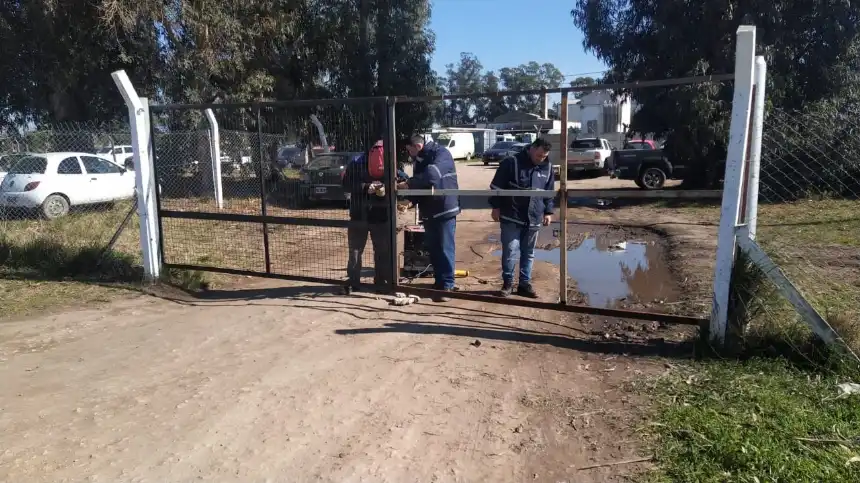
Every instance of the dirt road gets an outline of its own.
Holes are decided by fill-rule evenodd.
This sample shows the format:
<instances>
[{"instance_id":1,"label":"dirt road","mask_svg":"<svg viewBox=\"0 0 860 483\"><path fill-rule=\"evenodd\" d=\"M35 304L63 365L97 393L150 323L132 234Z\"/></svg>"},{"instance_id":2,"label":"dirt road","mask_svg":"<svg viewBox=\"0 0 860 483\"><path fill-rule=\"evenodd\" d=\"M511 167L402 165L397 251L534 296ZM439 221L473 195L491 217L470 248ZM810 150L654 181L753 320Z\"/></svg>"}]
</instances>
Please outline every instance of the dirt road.
<instances>
[{"instance_id":1,"label":"dirt road","mask_svg":"<svg viewBox=\"0 0 860 483\"><path fill-rule=\"evenodd\" d=\"M635 432L643 403L628 387L666 369L656 354L666 352L665 334L654 323L617 321L631 337L619 338L605 332L602 319L456 301L443 305L428 303L394 308L385 297L363 295L347 298L333 293L331 288L267 282L224 291L209 291L202 300L169 295L137 297L102 308L0 323L0 481L214 481L451 482L494 481L583 482L618 481L645 468L645 463L589 467L643 456ZM498 271L498 258L473 253L464 243L457 256L475 272L490 277ZM486 212L472 210L464 214L463 237L479 239L492 229ZM551 263L537 263L536 274L548 299L558 271ZM467 177L482 183L480 176L469 171Z\"/></svg>"}]
</instances>

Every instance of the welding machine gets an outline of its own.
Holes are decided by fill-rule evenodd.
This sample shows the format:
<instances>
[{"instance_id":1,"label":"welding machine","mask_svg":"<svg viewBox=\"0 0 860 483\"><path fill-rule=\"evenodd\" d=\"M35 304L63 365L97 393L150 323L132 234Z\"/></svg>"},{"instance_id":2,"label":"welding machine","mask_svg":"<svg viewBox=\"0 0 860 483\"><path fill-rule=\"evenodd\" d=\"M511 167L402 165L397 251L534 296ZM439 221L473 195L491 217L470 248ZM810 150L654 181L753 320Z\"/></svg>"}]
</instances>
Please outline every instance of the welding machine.
<instances>
[{"instance_id":1,"label":"welding machine","mask_svg":"<svg viewBox=\"0 0 860 483\"><path fill-rule=\"evenodd\" d=\"M424 243L425 237L425 230L423 225L417 223L404 227L404 247L403 251L404 257L402 268L402 276L408 278L433 276L433 269L430 259L429 253L426 248Z\"/></svg>"}]
</instances>

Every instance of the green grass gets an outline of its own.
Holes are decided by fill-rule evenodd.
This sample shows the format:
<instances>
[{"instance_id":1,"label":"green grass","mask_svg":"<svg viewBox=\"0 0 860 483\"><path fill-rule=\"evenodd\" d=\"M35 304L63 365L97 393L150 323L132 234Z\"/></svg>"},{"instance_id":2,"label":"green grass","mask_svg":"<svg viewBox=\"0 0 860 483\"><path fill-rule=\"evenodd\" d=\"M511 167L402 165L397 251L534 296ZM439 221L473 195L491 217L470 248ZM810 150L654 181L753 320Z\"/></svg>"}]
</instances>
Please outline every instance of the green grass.
<instances>
[{"instance_id":1,"label":"green grass","mask_svg":"<svg viewBox=\"0 0 860 483\"><path fill-rule=\"evenodd\" d=\"M655 419L645 428L654 446L658 469L646 479L655 482L839 482L860 481L860 461L851 459L860 456L860 395L836 400L837 384L847 381L847 375L836 373L827 375L813 374L779 359L753 359L745 362L719 361L695 365L660 380L649 389L655 403Z\"/></svg>"}]
</instances>

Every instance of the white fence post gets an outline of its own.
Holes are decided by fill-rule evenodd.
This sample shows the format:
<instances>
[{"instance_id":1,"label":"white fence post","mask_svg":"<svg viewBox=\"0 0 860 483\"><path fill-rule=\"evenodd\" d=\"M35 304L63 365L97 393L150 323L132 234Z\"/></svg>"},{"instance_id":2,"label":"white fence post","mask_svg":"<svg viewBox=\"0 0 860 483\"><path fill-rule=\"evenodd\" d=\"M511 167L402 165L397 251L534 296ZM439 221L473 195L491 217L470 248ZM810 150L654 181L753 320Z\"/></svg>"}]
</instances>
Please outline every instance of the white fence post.
<instances>
[{"instance_id":1,"label":"white fence post","mask_svg":"<svg viewBox=\"0 0 860 483\"><path fill-rule=\"evenodd\" d=\"M739 215L745 169L744 164L748 146L749 126L755 66L755 44L756 30L754 26L740 26L737 31L737 38L734 77L734 91L721 212L714 278L714 287L713 302L710 323L710 340L719 345L723 344L726 336L731 278L736 253L736 227Z\"/></svg>"},{"instance_id":2,"label":"white fence post","mask_svg":"<svg viewBox=\"0 0 860 483\"><path fill-rule=\"evenodd\" d=\"M157 182L154 176L152 144L148 101L138 96L129 78L123 69L110 74L128 106L132 143L134 154L135 180L138 212L140 220L140 240L144 272L147 280L152 281L160 277L161 264L159 246L159 237L156 196Z\"/></svg>"},{"instance_id":3,"label":"white fence post","mask_svg":"<svg viewBox=\"0 0 860 483\"><path fill-rule=\"evenodd\" d=\"M208 121L210 128L210 146L211 166L213 179L214 195L218 209L223 209L223 190L221 172L221 167L220 134L217 120L212 109L205 109L205 115Z\"/></svg>"},{"instance_id":4,"label":"white fence post","mask_svg":"<svg viewBox=\"0 0 860 483\"><path fill-rule=\"evenodd\" d=\"M750 141L750 158L747 188L747 209L745 218L748 228L749 237L754 240L756 236L760 175L761 154L763 137L763 124L765 112L766 74L767 67L763 56L757 56L755 62L755 94L752 117L752 135Z\"/></svg>"}]
</instances>

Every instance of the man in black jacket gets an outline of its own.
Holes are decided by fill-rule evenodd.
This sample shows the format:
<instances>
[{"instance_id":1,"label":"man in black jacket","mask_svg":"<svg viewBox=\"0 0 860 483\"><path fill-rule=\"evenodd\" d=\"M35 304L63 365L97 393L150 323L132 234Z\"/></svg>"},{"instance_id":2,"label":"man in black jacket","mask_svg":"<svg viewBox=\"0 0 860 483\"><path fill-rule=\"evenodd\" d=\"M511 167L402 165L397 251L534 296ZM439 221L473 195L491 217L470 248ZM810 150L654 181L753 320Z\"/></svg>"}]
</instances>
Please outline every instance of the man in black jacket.
<instances>
[{"instance_id":1,"label":"man in black jacket","mask_svg":"<svg viewBox=\"0 0 860 483\"><path fill-rule=\"evenodd\" d=\"M550 224L554 206L554 198L528 197L490 197L493 221L500 222L502 250L502 272L503 284L500 295L507 297L511 295L513 288L514 269L517 262L517 251L519 251L519 282L517 294L529 298L539 297L531 284L531 274L539 228ZM527 149L501 161L489 189L500 190L554 190L555 181L551 163L547 157L552 145L547 140L538 138Z\"/></svg>"},{"instance_id":2,"label":"man in black jacket","mask_svg":"<svg viewBox=\"0 0 860 483\"><path fill-rule=\"evenodd\" d=\"M385 285L391 282L390 278L392 274L390 232L392 227L390 222L388 196L384 188L384 179L372 176L368 167L368 155L364 154L347 165L342 182L343 189L350 193L348 240L349 253L347 268L348 279L343 292L348 295L358 288L361 280L362 260L368 237L370 234L374 255L374 283L380 292ZM383 141L378 141L371 148L371 154L382 155ZM406 178L405 173L398 169L398 178Z\"/></svg>"}]
</instances>

